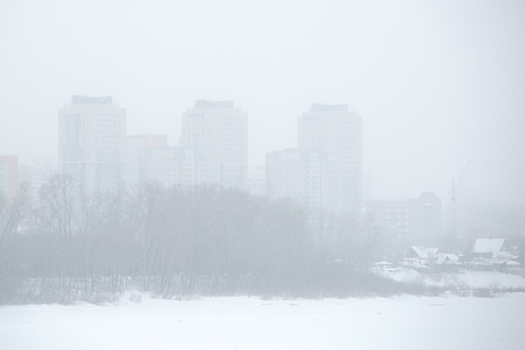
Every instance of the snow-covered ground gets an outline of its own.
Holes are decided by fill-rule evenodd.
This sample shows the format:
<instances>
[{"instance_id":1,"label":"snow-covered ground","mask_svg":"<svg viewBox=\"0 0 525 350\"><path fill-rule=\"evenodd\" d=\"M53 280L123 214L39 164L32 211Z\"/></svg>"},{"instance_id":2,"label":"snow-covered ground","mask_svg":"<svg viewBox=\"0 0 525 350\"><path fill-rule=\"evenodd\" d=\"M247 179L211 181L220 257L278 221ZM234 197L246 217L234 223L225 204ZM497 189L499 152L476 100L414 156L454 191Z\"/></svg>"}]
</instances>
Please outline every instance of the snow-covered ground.
<instances>
[{"instance_id":1,"label":"snow-covered ground","mask_svg":"<svg viewBox=\"0 0 525 350\"><path fill-rule=\"evenodd\" d=\"M462 288L466 289L470 288L505 289L525 289L525 278L518 274L514 273L506 273L495 271L476 271L464 270L454 273L450 273L444 272L440 273L420 272L415 269L407 267L384 267L375 269L375 271L383 276L402 282L409 284L419 284L427 286L443 287L453 289L458 288Z\"/></svg>"},{"instance_id":2,"label":"snow-covered ground","mask_svg":"<svg viewBox=\"0 0 525 350\"><path fill-rule=\"evenodd\" d=\"M143 295L141 302L132 302L129 294L117 304L101 306L86 304L71 306L50 305L8 306L0 307L0 349L175 349L421 349L525 349L525 294L515 293L499 298L419 297L408 296L384 299L266 300L248 297L212 298L184 301L152 299Z\"/></svg>"}]
</instances>

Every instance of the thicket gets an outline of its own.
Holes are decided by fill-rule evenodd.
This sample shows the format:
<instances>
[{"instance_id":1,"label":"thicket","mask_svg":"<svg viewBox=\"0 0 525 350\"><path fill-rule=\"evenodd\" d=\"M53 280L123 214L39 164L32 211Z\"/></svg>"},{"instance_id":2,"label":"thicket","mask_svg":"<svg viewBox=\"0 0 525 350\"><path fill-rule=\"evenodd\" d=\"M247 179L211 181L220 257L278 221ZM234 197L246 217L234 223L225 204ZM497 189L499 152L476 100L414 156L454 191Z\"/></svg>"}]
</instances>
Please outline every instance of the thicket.
<instances>
[{"instance_id":1,"label":"thicket","mask_svg":"<svg viewBox=\"0 0 525 350\"><path fill-rule=\"evenodd\" d=\"M22 187L18 196L10 201L0 196L0 303L69 303L77 301L101 302L113 300L127 290L137 290L165 297L186 298L198 295L248 295L296 297L315 297L403 293L403 286L370 274L360 267L377 255L379 241L359 222L350 218L338 218L322 225L312 225L304 208L291 201L272 201L236 190L213 187L179 188L164 188L152 183L143 184L132 190L82 196L72 179L66 176L55 175L41 187L38 203L30 203L27 189Z\"/></svg>"}]
</instances>

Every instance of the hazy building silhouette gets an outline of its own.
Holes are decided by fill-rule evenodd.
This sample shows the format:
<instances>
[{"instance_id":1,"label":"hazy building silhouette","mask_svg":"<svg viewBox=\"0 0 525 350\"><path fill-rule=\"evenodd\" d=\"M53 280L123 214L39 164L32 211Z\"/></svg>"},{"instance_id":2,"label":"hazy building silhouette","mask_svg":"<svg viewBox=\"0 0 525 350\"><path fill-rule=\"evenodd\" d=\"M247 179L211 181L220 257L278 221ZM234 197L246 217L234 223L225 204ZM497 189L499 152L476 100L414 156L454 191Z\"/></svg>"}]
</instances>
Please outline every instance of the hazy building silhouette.
<instances>
[{"instance_id":1,"label":"hazy building silhouette","mask_svg":"<svg viewBox=\"0 0 525 350\"><path fill-rule=\"evenodd\" d=\"M290 197L298 199L312 209L318 209L337 214L349 214L357 216L361 214L362 204L361 176L362 168L362 134L361 117L349 111L346 105L335 105L313 104L309 111L298 117L298 149L269 153L266 158L267 190L268 196L273 198L284 197Z\"/></svg>"},{"instance_id":2,"label":"hazy building silhouette","mask_svg":"<svg viewBox=\"0 0 525 350\"><path fill-rule=\"evenodd\" d=\"M442 227L442 214L441 201L435 193L425 192L418 199L395 200L367 201L365 206L367 212L373 220L374 224L385 238L404 239L413 244L420 244L435 243L441 233Z\"/></svg>"},{"instance_id":3,"label":"hazy building silhouette","mask_svg":"<svg viewBox=\"0 0 525 350\"><path fill-rule=\"evenodd\" d=\"M82 192L87 193L110 191L117 190L123 183L123 171L122 166L124 159L126 136L126 111L113 103L111 97L95 97L73 96L70 104L59 110L59 163L63 173L72 175L75 180L80 186Z\"/></svg>"},{"instance_id":4,"label":"hazy building silhouette","mask_svg":"<svg viewBox=\"0 0 525 350\"><path fill-rule=\"evenodd\" d=\"M305 177L305 171L306 165L305 158L306 154L302 154L296 149L286 149L288 150L274 152L266 154L266 192L268 197L273 198L281 198L288 197L296 199L302 202L306 202Z\"/></svg>"},{"instance_id":5,"label":"hazy building silhouette","mask_svg":"<svg viewBox=\"0 0 525 350\"><path fill-rule=\"evenodd\" d=\"M178 146L173 147L165 147L150 149L147 151L145 167L145 176L148 181L157 182L163 186L168 187L172 186L189 187L199 185L204 183L200 169L202 158L202 153L192 148Z\"/></svg>"},{"instance_id":6,"label":"hazy building silhouette","mask_svg":"<svg viewBox=\"0 0 525 350\"><path fill-rule=\"evenodd\" d=\"M251 194L258 196L266 196L266 175L264 167L256 167L251 170L248 179L248 189Z\"/></svg>"},{"instance_id":7,"label":"hazy building silhouette","mask_svg":"<svg viewBox=\"0 0 525 350\"><path fill-rule=\"evenodd\" d=\"M18 174L18 156L0 156L0 195L4 195L8 198L12 198L16 196L18 192L19 179Z\"/></svg>"},{"instance_id":8,"label":"hazy building silhouette","mask_svg":"<svg viewBox=\"0 0 525 350\"><path fill-rule=\"evenodd\" d=\"M349 111L347 105L336 105L312 104L310 110L298 117L298 150L317 153L316 158L320 168L317 176L315 166L314 168L312 181L319 181L320 187L318 198L312 198L313 201L317 201L321 207L327 207L338 212L347 212L358 216L362 209L362 122L361 117Z\"/></svg>"},{"instance_id":9,"label":"hazy building silhouette","mask_svg":"<svg viewBox=\"0 0 525 350\"><path fill-rule=\"evenodd\" d=\"M202 156L200 169L201 181L206 184L215 184L225 187L232 187L242 189L247 187L248 158L247 145L247 114L234 106L233 101L222 101L218 102L203 100L196 100L195 107L182 114L182 127L181 146L192 149L198 154Z\"/></svg>"},{"instance_id":10,"label":"hazy building silhouette","mask_svg":"<svg viewBox=\"0 0 525 350\"><path fill-rule=\"evenodd\" d=\"M150 150L158 148L167 147L167 135L151 134L144 134L140 135L129 135L126 137L124 171L124 178L127 185L134 185L140 182L148 180L146 164L147 158Z\"/></svg>"},{"instance_id":11,"label":"hazy building silhouette","mask_svg":"<svg viewBox=\"0 0 525 350\"><path fill-rule=\"evenodd\" d=\"M28 187L27 189L32 202L37 203L39 199L39 192L41 187L56 171L56 161L53 161L52 157L48 156L28 155L20 155L19 158L18 170L19 176L19 183Z\"/></svg>"}]
</instances>

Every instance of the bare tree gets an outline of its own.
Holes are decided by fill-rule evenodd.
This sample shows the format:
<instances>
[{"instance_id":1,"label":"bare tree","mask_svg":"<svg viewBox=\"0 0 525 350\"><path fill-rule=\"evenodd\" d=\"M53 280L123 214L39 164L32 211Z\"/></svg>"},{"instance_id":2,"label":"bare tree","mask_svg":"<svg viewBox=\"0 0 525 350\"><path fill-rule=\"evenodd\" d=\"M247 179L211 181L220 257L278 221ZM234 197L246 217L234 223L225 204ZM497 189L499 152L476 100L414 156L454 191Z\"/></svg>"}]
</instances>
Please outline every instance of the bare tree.
<instances>
[{"instance_id":1,"label":"bare tree","mask_svg":"<svg viewBox=\"0 0 525 350\"><path fill-rule=\"evenodd\" d=\"M72 177L66 174L55 174L46 181L42 186L39 192L39 203L37 211L40 224L39 226L43 228L48 232L57 234L61 236L65 236L70 237L75 228L74 221L74 208L77 195L78 189Z\"/></svg>"},{"instance_id":2,"label":"bare tree","mask_svg":"<svg viewBox=\"0 0 525 350\"><path fill-rule=\"evenodd\" d=\"M25 220L30 208L29 188L26 184L22 184L17 194L13 199L9 200L1 192L0 195L0 254L5 241L8 236L17 232L21 223Z\"/></svg>"}]
</instances>

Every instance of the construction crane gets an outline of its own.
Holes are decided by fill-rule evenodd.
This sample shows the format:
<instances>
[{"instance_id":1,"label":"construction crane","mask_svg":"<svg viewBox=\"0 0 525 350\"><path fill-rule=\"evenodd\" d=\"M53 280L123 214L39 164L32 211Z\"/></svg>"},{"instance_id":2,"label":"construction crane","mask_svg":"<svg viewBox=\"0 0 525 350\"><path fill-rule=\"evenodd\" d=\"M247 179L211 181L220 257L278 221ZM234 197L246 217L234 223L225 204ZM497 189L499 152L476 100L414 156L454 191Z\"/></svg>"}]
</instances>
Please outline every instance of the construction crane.
<instances>
[{"instance_id":1,"label":"construction crane","mask_svg":"<svg viewBox=\"0 0 525 350\"><path fill-rule=\"evenodd\" d=\"M451 181L450 200L450 211L451 209L450 218L450 234L452 237L456 237L456 198L457 192L461 185L469 168L470 168L472 161L473 160L469 160L460 177L456 185L455 186L453 177Z\"/></svg>"}]
</instances>

